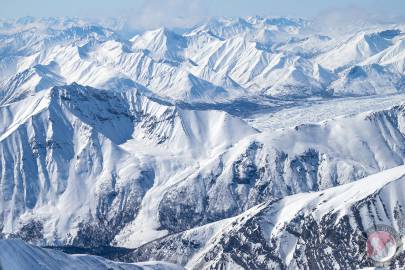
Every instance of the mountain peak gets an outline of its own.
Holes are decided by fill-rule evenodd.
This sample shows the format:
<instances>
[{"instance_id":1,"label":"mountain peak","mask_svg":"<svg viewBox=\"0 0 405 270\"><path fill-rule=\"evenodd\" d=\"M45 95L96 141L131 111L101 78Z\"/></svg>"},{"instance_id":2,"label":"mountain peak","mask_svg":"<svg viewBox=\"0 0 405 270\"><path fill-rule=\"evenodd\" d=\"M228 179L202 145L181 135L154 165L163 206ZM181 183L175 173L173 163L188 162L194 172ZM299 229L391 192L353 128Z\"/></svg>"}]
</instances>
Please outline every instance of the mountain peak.
<instances>
[{"instance_id":1,"label":"mountain peak","mask_svg":"<svg viewBox=\"0 0 405 270\"><path fill-rule=\"evenodd\" d=\"M158 60L168 59L177 61L181 59L182 50L187 47L186 41L183 36L179 35L165 27L162 27L157 29L145 32L145 33L136 36L130 40L132 44L132 49L139 50L148 50L152 55L152 56Z\"/></svg>"}]
</instances>

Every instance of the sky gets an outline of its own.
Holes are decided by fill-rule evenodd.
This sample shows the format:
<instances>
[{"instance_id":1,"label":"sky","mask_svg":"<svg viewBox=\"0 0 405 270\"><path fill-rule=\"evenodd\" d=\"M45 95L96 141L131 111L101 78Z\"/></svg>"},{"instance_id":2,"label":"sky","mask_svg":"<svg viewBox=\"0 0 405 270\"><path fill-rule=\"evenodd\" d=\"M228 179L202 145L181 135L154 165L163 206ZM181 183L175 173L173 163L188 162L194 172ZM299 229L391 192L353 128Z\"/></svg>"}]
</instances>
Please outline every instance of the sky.
<instances>
[{"instance_id":1,"label":"sky","mask_svg":"<svg viewBox=\"0 0 405 270\"><path fill-rule=\"evenodd\" d=\"M0 18L16 18L26 16L43 17L58 16L81 17L127 17L136 25L146 28L151 28L163 25L174 27L189 26L209 17L227 16L234 17L255 15L276 16L286 16L308 18L313 18L319 16L328 16L337 11L343 14L354 16L374 17L380 19L405 17L405 0L339 0L335 1L327 0L0 0Z\"/></svg>"}]
</instances>

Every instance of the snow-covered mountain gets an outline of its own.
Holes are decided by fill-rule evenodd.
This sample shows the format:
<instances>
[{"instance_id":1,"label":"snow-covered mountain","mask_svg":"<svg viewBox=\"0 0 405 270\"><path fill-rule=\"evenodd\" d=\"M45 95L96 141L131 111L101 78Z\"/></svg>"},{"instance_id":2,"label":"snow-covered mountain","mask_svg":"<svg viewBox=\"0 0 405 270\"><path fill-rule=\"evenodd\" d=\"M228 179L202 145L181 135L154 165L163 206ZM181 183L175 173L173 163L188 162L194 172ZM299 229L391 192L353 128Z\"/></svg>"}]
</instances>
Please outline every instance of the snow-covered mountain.
<instances>
[{"instance_id":1,"label":"snow-covered mountain","mask_svg":"<svg viewBox=\"0 0 405 270\"><path fill-rule=\"evenodd\" d=\"M310 22L296 19L251 17L246 19L217 19L197 26L180 34L164 28L144 32L125 40L119 32L99 24L90 24L80 20L51 20L47 25L46 21L26 17L26 21L9 23L0 28L1 82L2 93L11 85L24 87L29 79L33 88L41 88L45 83L39 79L33 80L26 74L52 65L44 80L55 79L69 84L75 82L83 85L101 88L127 89L134 83L141 85L158 96L179 101L216 103L242 98L288 97L364 95L401 92L403 87L402 46L404 38L402 25L385 25L375 26L350 34L320 35L310 29Z\"/></svg>"},{"instance_id":2,"label":"snow-covered mountain","mask_svg":"<svg viewBox=\"0 0 405 270\"><path fill-rule=\"evenodd\" d=\"M2 238L19 238L38 245L89 247L116 246L136 249L129 255L115 258L129 262L151 260L169 261L195 269L296 269L324 269L322 265L344 269L369 266L361 255L362 244L357 241L369 224L384 222L397 226L393 213L404 206L399 194L384 195L377 206L375 194L400 190L405 153L405 95L403 91L405 25L376 25L343 34L315 32L310 22L302 19L249 17L237 19L214 19L181 32L163 28L141 32L127 39L120 22L91 22L79 19L48 18L44 19L27 18L0 22L0 234ZM5 248L13 247L39 251L20 242L4 242ZM335 230L346 242L342 244L327 233ZM330 253L313 253L327 246ZM398 268L405 263L398 259ZM73 258L65 257L66 263Z\"/></svg>"},{"instance_id":3,"label":"snow-covered mountain","mask_svg":"<svg viewBox=\"0 0 405 270\"><path fill-rule=\"evenodd\" d=\"M125 255L120 259L131 261L157 259L180 263L191 269L359 269L372 265L366 254L367 230L378 224L389 224L400 231L403 224L403 214L404 200L403 193L405 181L405 166L400 166L351 183L319 192L303 193L263 203L233 218L223 220L166 237L141 246L130 254ZM404 269L404 260L400 257L390 263L391 269Z\"/></svg>"},{"instance_id":4,"label":"snow-covered mountain","mask_svg":"<svg viewBox=\"0 0 405 270\"><path fill-rule=\"evenodd\" d=\"M75 269L90 270L94 269L107 270L180 270L185 269L180 266L168 263L159 262L131 263L120 263L107 260L101 257L86 255L67 255L61 252L52 250L45 249L30 245L20 240L0 240L0 268L3 269L17 270L36 269L50 270L59 269Z\"/></svg>"},{"instance_id":5,"label":"snow-covered mountain","mask_svg":"<svg viewBox=\"0 0 405 270\"><path fill-rule=\"evenodd\" d=\"M3 233L20 235L34 242L50 244L105 245L113 243L134 247L161 236L236 215L264 201L302 192L321 190L352 181L389 168L403 164L405 148L405 106L398 106L387 110L350 116L317 124L305 124L292 128L262 132L250 126L244 121L223 111L200 109L187 109L143 95L135 89L119 93L80 86L76 84L42 91L31 97L2 107L2 134L0 138L2 183L2 206Z\"/></svg>"}]
</instances>

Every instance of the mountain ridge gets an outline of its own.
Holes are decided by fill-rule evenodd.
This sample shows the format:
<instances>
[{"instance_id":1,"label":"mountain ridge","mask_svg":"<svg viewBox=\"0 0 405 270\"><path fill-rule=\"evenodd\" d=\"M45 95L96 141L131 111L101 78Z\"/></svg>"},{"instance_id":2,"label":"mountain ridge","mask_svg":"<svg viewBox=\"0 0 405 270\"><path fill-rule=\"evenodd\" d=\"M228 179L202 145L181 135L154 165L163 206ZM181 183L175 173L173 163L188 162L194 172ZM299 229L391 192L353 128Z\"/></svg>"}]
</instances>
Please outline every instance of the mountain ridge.
<instances>
[{"instance_id":1,"label":"mountain ridge","mask_svg":"<svg viewBox=\"0 0 405 270\"><path fill-rule=\"evenodd\" d=\"M98 88L110 87L109 81L118 79L139 84L161 97L193 103L197 102L218 102L240 98L271 97L295 97L365 95L381 94L375 90L381 88L381 83L370 87L369 77L386 76L373 78L375 83L382 82L386 83L385 92L401 92L403 75L401 55L394 55L403 42L403 25L380 25L361 30L352 35L332 34L322 37L308 30L308 23L298 19L272 18L256 18L242 19L218 19L195 27L183 33L177 33L165 28L147 31L127 40L120 37L119 30L111 30L100 25L81 22L77 22L79 28L56 28L61 37L55 42L47 40L47 36L36 35L34 43L20 44L10 40L20 33L6 34L1 38L4 50L9 47L16 51L23 50L18 54L7 52L3 61L4 71L14 69L14 73L18 73L37 65L47 65L54 63L60 67L56 75L69 84L74 82ZM358 82L354 83L347 82L347 71L351 68L364 69L363 75L355 77ZM378 71L374 72L367 67L378 65ZM126 84L118 85L118 90L128 88ZM73 22L68 20L67 27L75 27ZM270 34L269 38L264 38L266 31ZM24 52L25 45L31 49ZM27 23L36 23L34 18ZM20 36L21 42L25 41L24 36ZM346 55L343 62L341 54ZM7 75L2 81L10 79ZM314 47L319 51L314 53ZM378 75L383 70L384 75Z\"/></svg>"}]
</instances>

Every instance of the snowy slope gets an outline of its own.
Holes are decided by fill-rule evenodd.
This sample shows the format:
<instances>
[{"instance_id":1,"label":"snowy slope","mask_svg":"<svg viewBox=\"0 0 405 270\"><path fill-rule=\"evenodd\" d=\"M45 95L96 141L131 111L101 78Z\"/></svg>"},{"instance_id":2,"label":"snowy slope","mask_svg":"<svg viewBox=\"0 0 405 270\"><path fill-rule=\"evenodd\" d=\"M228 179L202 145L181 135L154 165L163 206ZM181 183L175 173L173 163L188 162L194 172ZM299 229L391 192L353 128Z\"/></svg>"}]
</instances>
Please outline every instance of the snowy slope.
<instances>
[{"instance_id":1,"label":"snowy slope","mask_svg":"<svg viewBox=\"0 0 405 270\"><path fill-rule=\"evenodd\" d=\"M328 121L318 124L307 124L284 130L272 131L247 137L228 150L215 157L199 163L199 167L178 176L183 181L173 184L162 193L159 188L159 204L149 215L155 216L158 211L159 228L164 228L171 232L177 232L238 214L261 202L278 198L297 193L324 189L353 181L363 177L404 163L404 106L385 111L361 114ZM146 230L143 222L138 223L136 219L117 236L118 245L133 247L152 239L144 235L135 234L137 230ZM161 230L155 237L164 235Z\"/></svg>"},{"instance_id":2,"label":"snowy slope","mask_svg":"<svg viewBox=\"0 0 405 270\"><path fill-rule=\"evenodd\" d=\"M75 85L56 87L39 92L33 96L0 108L3 122L0 140L1 164L2 230L7 234L18 232L23 234L26 239L34 242L73 243L103 242L107 245L119 230L134 218L138 212L146 192L155 185L170 185L166 178L179 172L184 168L196 166L192 159L207 158L223 151L242 138L258 132L241 120L221 111L191 111L142 96L135 90L119 94ZM100 238L88 236L88 229L98 233Z\"/></svg>"},{"instance_id":3,"label":"snowy slope","mask_svg":"<svg viewBox=\"0 0 405 270\"><path fill-rule=\"evenodd\" d=\"M401 221L399 215L403 214L404 200L401 192L405 183L405 166L400 166L345 185L319 192L297 194L280 200L270 201L255 207L234 218L221 221L166 237L147 244L122 258L127 261L134 261L146 259L163 259L185 265L190 269L339 269L357 269L368 266L372 263L366 256L364 232L375 224L386 224L400 231ZM402 269L404 262L399 259L394 269Z\"/></svg>"},{"instance_id":4,"label":"snowy slope","mask_svg":"<svg viewBox=\"0 0 405 270\"><path fill-rule=\"evenodd\" d=\"M169 263L159 262L151 262L131 264L120 263L107 260L101 257L86 255L68 255L61 252L37 247L27 244L20 240L0 240L0 269L20 270L24 270L28 269L37 270L74 269L79 269L88 270L92 269L109 270L143 270L179 270L184 268Z\"/></svg>"}]
</instances>

